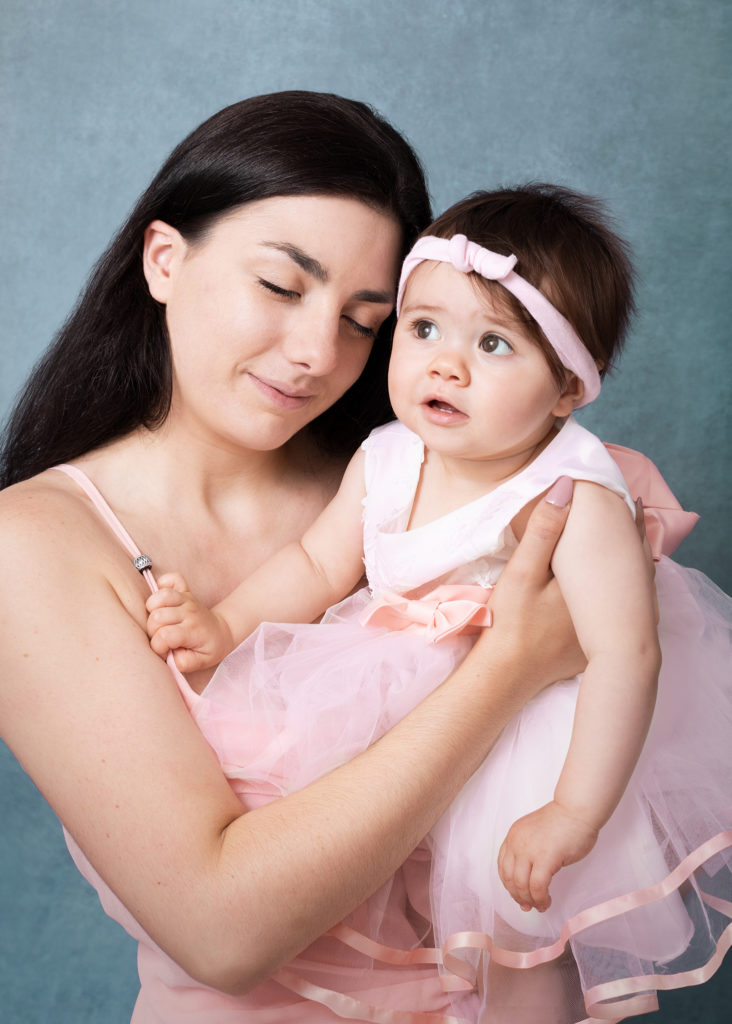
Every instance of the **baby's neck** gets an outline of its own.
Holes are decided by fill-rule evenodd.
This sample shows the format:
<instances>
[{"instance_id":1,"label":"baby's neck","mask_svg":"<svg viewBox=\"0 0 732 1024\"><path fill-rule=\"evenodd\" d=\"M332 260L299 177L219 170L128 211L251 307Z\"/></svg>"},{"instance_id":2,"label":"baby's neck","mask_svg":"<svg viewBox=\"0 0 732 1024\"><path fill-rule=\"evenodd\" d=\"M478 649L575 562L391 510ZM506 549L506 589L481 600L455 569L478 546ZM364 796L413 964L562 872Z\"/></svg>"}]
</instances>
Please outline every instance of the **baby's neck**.
<instances>
[{"instance_id":1,"label":"baby's neck","mask_svg":"<svg viewBox=\"0 0 732 1024\"><path fill-rule=\"evenodd\" d=\"M450 513L493 491L506 481L514 477L532 463L551 442L558 432L561 423L551 429L539 443L503 458L477 460L451 457L425 448L425 456L410 521L410 528L421 526Z\"/></svg>"}]
</instances>

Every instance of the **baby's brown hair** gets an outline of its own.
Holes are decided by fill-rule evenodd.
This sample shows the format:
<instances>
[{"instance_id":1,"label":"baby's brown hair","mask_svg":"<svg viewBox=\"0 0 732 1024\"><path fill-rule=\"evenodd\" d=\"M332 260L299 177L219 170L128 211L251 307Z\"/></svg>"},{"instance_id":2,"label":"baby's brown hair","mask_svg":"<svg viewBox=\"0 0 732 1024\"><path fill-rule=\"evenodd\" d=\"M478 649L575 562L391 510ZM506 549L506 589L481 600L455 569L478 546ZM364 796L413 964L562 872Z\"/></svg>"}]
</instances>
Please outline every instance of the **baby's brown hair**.
<instances>
[{"instance_id":1,"label":"baby's brown hair","mask_svg":"<svg viewBox=\"0 0 732 1024\"><path fill-rule=\"evenodd\" d=\"M627 243L614 232L599 201L560 186L532 183L511 188L477 192L449 208L422 234L448 238L462 233L471 241L503 255L517 256L516 272L541 290L569 321L604 374L620 354L634 309L634 274ZM536 322L518 300L498 283L473 275L478 285L527 328L542 349L557 380L564 384L567 372Z\"/></svg>"}]
</instances>

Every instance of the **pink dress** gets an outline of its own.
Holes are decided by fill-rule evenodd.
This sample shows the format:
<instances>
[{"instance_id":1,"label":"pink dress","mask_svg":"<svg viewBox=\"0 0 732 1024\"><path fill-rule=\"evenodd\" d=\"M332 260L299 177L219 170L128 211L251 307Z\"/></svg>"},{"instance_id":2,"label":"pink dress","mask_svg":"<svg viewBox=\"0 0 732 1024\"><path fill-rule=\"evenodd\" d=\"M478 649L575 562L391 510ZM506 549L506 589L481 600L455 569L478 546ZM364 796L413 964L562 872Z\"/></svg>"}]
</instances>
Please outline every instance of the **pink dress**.
<instances>
[{"instance_id":1,"label":"pink dress","mask_svg":"<svg viewBox=\"0 0 732 1024\"><path fill-rule=\"evenodd\" d=\"M232 997L205 986L191 978L155 944L93 868L71 836L65 831L67 846L78 869L96 890L105 912L138 941L138 965L141 987L130 1024L323 1024L345 1020L363 1020L394 1024L457 1024L435 966L438 958L434 950L421 945L430 925L413 908L414 903L428 915L429 853L420 846L392 879L342 923L246 996ZM232 787L248 810L273 800L279 790L265 782L252 784L238 766L246 759L246 747L252 737L251 730L243 730L212 744ZM94 504L134 560L141 552L90 480L74 466L57 466L75 480ZM205 724L211 716L207 690L201 696L192 690L170 659L168 663L188 709L208 737ZM153 592L158 587L149 568L143 574ZM375 962L369 955L376 950L383 958ZM379 935L381 942L374 944L366 936Z\"/></svg>"},{"instance_id":2,"label":"pink dress","mask_svg":"<svg viewBox=\"0 0 732 1024\"><path fill-rule=\"evenodd\" d=\"M488 758L428 836L433 860L430 888L431 914L445 988L453 992L453 1011L460 1019L477 1020L480 1010L479 989L490 999L489 959L521 972L557 959L567 947L576 961L551 1019L565 1023L621 1019L657 1008L655 990L702 982L713 973L732 941L732 601L702 575L662 556L656 567L663 663L656 711L648 740L627 791L590 855L553 878L551 907L546 913L520 911L498 880L495 857L514 820L551 800L569 742L580 678L557 683L536 698L506 727ZM428 525L406 530L424 456L422 441L398 422L376 430L365 443L364 555L369 586L330 610L320 625L265 624L218 667L196 718L244 800L254 793L290 793L362 751L426 696L462 660L474 639L467 627L484 622L485 607L474 597L492 586L517 543L509 524L518 511L562 475L600 483L634 506L617 465L597 438L570 419L536 461L491 493ZM366 932L376 965L396 956L377 899L369 907ZM659 518L683 536L683 512L672 507L648 514L651 535L659 533ZM407 896L427 916L423 892L406 878ZM358 1020L392 1019L364 1013Z\"/></svg>"}]
</instances>

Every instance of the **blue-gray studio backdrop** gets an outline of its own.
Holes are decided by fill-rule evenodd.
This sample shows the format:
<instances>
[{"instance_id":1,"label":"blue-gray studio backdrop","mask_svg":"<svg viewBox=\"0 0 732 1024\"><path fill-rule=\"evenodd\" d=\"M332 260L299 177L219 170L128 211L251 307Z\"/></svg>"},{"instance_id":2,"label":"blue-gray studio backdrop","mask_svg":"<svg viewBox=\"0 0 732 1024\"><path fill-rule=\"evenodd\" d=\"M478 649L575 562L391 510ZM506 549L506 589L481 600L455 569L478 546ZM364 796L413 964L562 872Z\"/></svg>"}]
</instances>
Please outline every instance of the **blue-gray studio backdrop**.
<instances>
[{"instance_id":1,"label":"blue-gray studio backdrop","mask_svg":"<svg viewBox=\"0 0 732 1024\"><path fill-rule=\"evenodd\" d=\"M289 88L331 91L370 102L408 136L424 160L436 211L477 188L533 180L558 182L604 197L634 250L640 277L639 314L620 368L581 420L606 439L641 449L657 463L684 506L700 513L702 520L677 555L732 591L728 526L731 495L729 334L732 315L730 260L730 81L732 10L729 0L450 0L128 0L0 0L2 35L2 332L0 336L0 415L5 416L25 375L62 322L96 258L173 145L212 111L248 95ZM0 1017L9 1024L124 1024L136 995L135 949L123 932L104 917L92 892L69 863L58 824L4 747L0 761ZM730 1021L732 967L727 963L707 985L662 997L661 1011L643 1020L675 1024Z\"/></svg>"}]
</instances>

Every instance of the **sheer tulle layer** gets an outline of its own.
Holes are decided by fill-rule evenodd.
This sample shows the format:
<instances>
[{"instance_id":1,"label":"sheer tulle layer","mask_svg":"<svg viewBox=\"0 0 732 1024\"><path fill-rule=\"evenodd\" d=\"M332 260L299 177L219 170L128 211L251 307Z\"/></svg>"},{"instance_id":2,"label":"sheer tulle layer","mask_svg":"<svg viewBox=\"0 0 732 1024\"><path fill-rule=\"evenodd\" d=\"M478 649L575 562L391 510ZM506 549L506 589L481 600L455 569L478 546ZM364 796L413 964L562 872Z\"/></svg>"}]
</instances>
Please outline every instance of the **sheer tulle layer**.
<instances>
[{"instance_id":1,"label":"sheer tulle layer","mask_svg":"<svg viewBox=\"0 0 732 1024\"><path fill-rule=\"evenodd\" d=\"M568 746L579 680L555 684L533 701L507 726L490 756L432 832L431 912L437 944L445 957L444 986L455 991L455 1012L476 1019L475 997L458 991L476 985L490 994L493 973L502 966L529 973L571 951L573 963L562 1002L569 1008L556 1024L590 1020L616 1020L654 1008L653 990L704 981L730 943L732 876L732 770L728 744L732 731L730 687L732 601L703 576L663 558L657 568L663 662L656 715L646 746L624 798L588 858L561 871L552 882L552 906L545 914L520 912L501 885L495 865L498 848L514 819L550 800ZM363 591L333 609L320 626L265 625L221 665L206 692L198 723L218 753L242 800L255 802L295 790L364 749L411 709L461 661L474 639L460 635L428 647L421 636L359 626L357 618L369 598ZM354 930L373 944L363 948L379 961L398 963L401 945L390 938L376 900ZM414 901L425 914L424 891L414 890ZM338 939L359 946L347 929Z\"/></svg>"}]
</instances>

